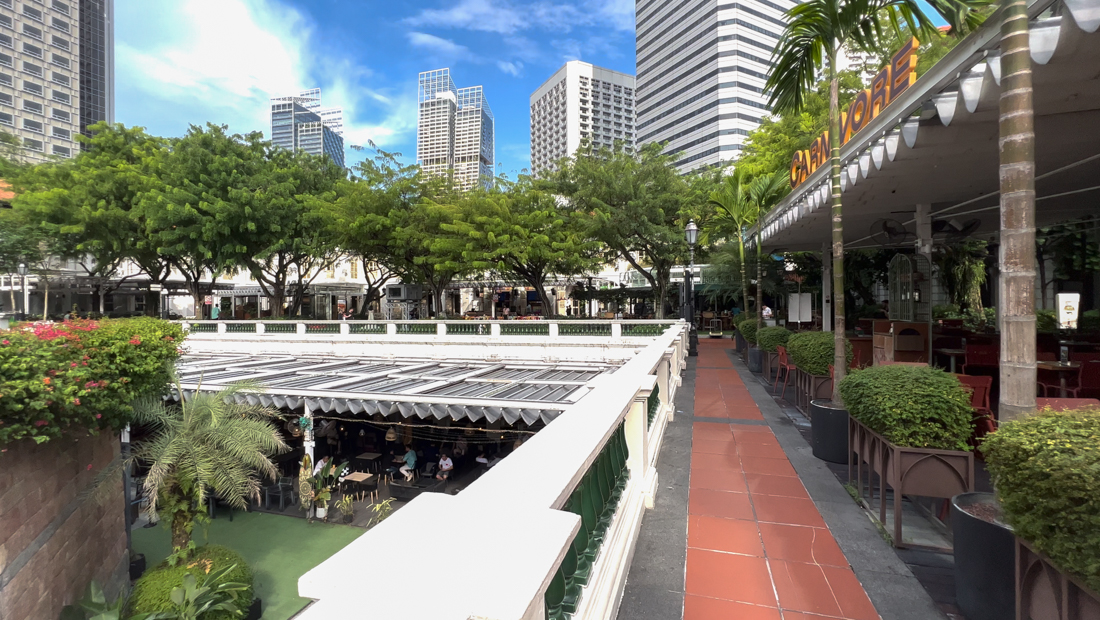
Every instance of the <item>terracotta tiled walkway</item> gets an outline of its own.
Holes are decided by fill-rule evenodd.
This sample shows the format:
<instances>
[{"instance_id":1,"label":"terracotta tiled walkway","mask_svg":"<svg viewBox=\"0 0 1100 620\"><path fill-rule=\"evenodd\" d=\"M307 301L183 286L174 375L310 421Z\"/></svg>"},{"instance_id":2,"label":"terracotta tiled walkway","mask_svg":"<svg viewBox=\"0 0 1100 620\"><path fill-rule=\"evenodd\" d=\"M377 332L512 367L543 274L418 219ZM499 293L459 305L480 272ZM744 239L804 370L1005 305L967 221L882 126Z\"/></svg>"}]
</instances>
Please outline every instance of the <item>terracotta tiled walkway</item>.
<instances>
[{"instance_id":1,"label":"terracotta tiled walkway","mask_svg":"<svg viewBox=\"0 0 1100 620\"><path fill-rule=\"evenodd\" d=\"M693 429L689 505L684 620L823 620L830 617L851 620L878 620L878 615L768 425L751 422L764 419L725 351L732 346L731 340L700 340L694 410L695 418L728 418L730 422L694 422Z\"/></svg>"}]
</instances>

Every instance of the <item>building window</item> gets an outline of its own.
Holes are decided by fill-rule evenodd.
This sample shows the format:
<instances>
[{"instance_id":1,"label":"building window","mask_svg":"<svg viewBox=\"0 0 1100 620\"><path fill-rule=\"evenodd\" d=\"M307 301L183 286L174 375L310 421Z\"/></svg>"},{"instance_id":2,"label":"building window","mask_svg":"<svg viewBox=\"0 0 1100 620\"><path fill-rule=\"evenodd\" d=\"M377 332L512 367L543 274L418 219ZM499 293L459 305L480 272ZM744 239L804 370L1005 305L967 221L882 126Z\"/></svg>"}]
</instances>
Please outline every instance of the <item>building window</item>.
<instances>
[{"instance_id":1,"label":"building window","mask_svg":"<svg viewBox=\"0 0 1100 620\"><path fill-rule=\"evenodd\" d=\"M43 75L42 67L35 64L23 61L23 72L40 77L44 76Z\"/></svg>"},{"instance_id":2,"label":"building window","mask_svg":"<svg viewBox=\"0 0 1100 620\"><path fill-rule=\"evenodd\" d=\"M350 277L353 279L358 279L358 261L354 259L350 261Z\"/></svg>"},{"instance_id":3,"label":"building window","mask_svg":"<svg viewBox=\"0 0 1100 620\"><path fill-rule=\"evenodd\" d=\"M55 102L56 101L67 104L71 103L71 98L69 94L56 90L52 90L52 97Z\"/></svg>"},{"instance_id":4,"label":"building window","mask_svg":"<svg viewBox=\"0 0 1100 620\"><path fill-rule=\"evenodd\" d=\"M13 99L12 95L5 93L0 93L0 104L3 104L11 106L14 105Z\"/></svg>"},{"instance_id":5,"label":"building window","mask_svg":"<svg viewBox=\"0 0 1100 620\"><path fill-rule=\"evenodd\" d=\"M39 40L43 40L43 34L41 29L32 26L27 24L23 24L23 33L34 38Z\"/></svg>"},{"instance_id":6,"label":"building window","mask_svg":"<svg viewBox=\"0 0 1100 620\"><path fill-rule=\"evenodd\" d=\"M23 128L37 133L43 133L43 126L41 122L36 121L29 119L23 119Z\"/></svg>"},{"instance_id":7,"label":"building window","mask_svg":"<svg viewBox=\"0 0 1100 620\"><path fill-rule=\"evenodd\" d=\"M13 41L11 36L4 34L0 34L0 45L11 48L13 48Z\"/></svg>"},{"instance_id":8,"label":"building window","mask_svg":"<svg viewBox=\"0 0 1100 620\"><path fill-rule=\"evenodd\" d=\"M66 86L70 86L71 81L69 77L61 73L54 71L51 76L53 82Z\"/></svg>"},{"instance_id":9,"label":"building window","mask_svg":"<svg viewBox=\"0 0 1100 620\"><path fill-rule=\"evenodd\" d=\"M42 86L38 84L24 80L23 83L23 90L25 91L42 96L43 92Z\"/></svg>"},{"instance_id":10,"label":"building window","mask_svg":"<svg viewBox=\"0 0 1100 620\"><path fill-rule=\"evenodd\" d=\"M70 12L69 6L65 3L58 0L53 0L51 5L53 9L68 16Z\"/></svg>"},{"instance_id":11,"label":"building window","mask_svg":"<svg viewBox=\"0 0 1100 620\"><path fill-rule=\"evenodd\" d=\"M41 141L32 139L23 139L23 145L25 149L39 152L43 152L43 144Z\"/></svg>"},{"instance_id":12,"label":"building window","mask_svg":"<svg viewBox=\"0 0 1100 620\"><path fill-rule=\"evenodd\" d=\"M0 112L0 124L11 126L13 126L13 117L11 114L5 113Z\"/></svg>"},{"instance_id":13,"label":"building window","mask_svg":"<svg viewBox=\"0 0 1100 620\"><path fill-rule=\"evenodd\" d=\"M70 68L70 63L69 59L55 53L51 55L51 60L53 64L66 68Z\"/></svg>"},{"instance_id":14,"label":"building window","mask_svg":"<svg viewBox=\"0 0 1100 620\"><path fill-rule=\"evenodd\" d=\"M34 45L27 43L23 43L23 51L28 54L34 57L41 59L43 58L43 53L42 49Z\"/></svg>"},{"instance_id":15,"label":"building window","mask_svg":"<svg viewBox=\"0 0 1100 620\"><path fill-rule=\"evenodd\" d=\"M23 100L22 102L24 110L32 112L39 114L43 114L43 107L41 104L31 101L27 100Z\"/></svg>"},{"instance_id":16,"label":"building window","mask_svg":"<svg viewBox=\"0 0 1100 620\"><path fill-rule=\"evenodd\" d=\"M71 149L67 147L57 145L53 145L52 150L53 154L65 157L71 157Z\"/></svg>"},{"instance_id":17,"label":"building window","mask_svg":"<svg viewBox=\"0 0 1100 620\"><path fill-rule=\"evenodd\" d=\"M11 17L6 15L0 15L0 24L9 28L13 28L13 21Z\"/></svg>"},{"instance_id":18,"label":"building window","mask_svg":"<svg viewBox=\"0 0 1100 620\"><path fill-rule=\"evenodd\" d=\"M0 53L0 66L10 67L14 68L13 63L13 58L9 55Z\"/></svg>"},{"instance_id":19,"label":"building window","mask_svg":"<svg viewBox=\"0 0 1100 620\"><path fill-rule=\"evenodd\" d=\"M23 8L23 14L28 17L37 21L42 21L43 13L39 10L31 7L24 4L22 8Z\"/></svg>"},{"instance_id":20,"label":"building window","mask_svg":"<svg viewBox=\"0 0 1100 620\"><path fill-rule=\"evenodd\" d=\"M70 44L68 40L62 37L55 35L51 35L51 41L52 45L61 49L68 51L70 48Z\"/></svg>"},{"instance_id":21,"label":"building window","mask_svg":"<svg viewBox=\"0 0 1100 620\"><path fill-rule=\"evenodd\" d=\"M71 122L71 116L69 112L54 108L52 111L52 117L57 120L65 121L66 122Z\"/></svg>"},{"instance_id":22,"label":"building window","mask_svg":"<svg viewBox=\"0 0 1100 620\"><path fill-rule=\"evenodd\" d=\"M13 79L11 75L0 73L0 84L8 85L9 86L13 85Z\"/></svg>"},{"instance_id":23,"label":"building window","mask_svg":"<svg viewBox=\"0 0 1100 620\"><path fill-rule=\"evenodd\" d=\"M52 134L54 137L69 140L71 139L71 133L69 130L58 127L52 127Z\"/></svg>"},{"instance_id":24,"label":"building window","mask_svg":"<svg viewBox=\"0 0 1100 620\"><path fill-rule=\"evenodd\" d=\"M68 33L70 29L69 23L62 20L55 17L51 19L51 25L55 28L61 31Z\"/></svg>"},{"instance_id":25,"label":"building window","mask_svg":"<svg viewBox=\"0 0 1100 620\"><path fill-rule=\"evenodd\" d=\"M9 8L13 8L13 4L11 0L0 0L0 6L6 7Z\"/></svg>"}]
</instances>

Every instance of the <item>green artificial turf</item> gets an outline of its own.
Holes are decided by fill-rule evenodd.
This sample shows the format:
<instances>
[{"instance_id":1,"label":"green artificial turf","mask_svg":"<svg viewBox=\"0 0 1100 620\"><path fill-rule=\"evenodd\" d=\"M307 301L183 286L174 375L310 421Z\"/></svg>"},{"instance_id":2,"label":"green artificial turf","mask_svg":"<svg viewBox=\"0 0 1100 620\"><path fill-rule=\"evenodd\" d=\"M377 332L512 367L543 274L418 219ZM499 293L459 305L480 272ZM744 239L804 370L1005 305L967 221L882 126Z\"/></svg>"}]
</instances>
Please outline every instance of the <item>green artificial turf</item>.
<instances>
[{"instance_id":1,"label":"green artificial turf","mask_svg":"<svg viewBox=\"0 0 1100 620\"><path fill-rule=\"evenodd\" d=\"M304 519L263 513L234 511L231 523L226 509L219 509L217 516L203 532L201 527L196 528L196 544L212 543L226 546L242 554L253 569L255 594L263 600L263 619L268 620L286 620L303 608L310 600L298 596L298 578L365 532L357 527L316 522L310 523ZM170 553L170 534L164 526L134 529L132 536L134 551L145 555L148 567L153 568Z\"/></svg>"}]
</instances>

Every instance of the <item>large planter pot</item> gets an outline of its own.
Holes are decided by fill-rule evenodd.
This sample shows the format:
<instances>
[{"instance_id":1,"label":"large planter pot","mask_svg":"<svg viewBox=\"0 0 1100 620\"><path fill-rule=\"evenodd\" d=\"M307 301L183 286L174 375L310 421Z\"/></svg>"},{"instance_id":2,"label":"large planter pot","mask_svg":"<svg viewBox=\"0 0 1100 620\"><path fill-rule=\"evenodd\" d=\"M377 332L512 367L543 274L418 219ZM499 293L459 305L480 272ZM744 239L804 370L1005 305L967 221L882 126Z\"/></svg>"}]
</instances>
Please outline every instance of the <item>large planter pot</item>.
<instances>
[{"instance_id":1,"label":"large planter pot","mask_svg":"<svg viewBox=\"0 0 1100 620\"><path fill-rule=\"evenodd\" d=\"M315 511L315 516L317 519L324 520L327 516L327 507L316 506Z\"/></svg>"},{"instance_id":2,"label":"large planter pot","mask_svg":"<svg viewBox=\"0 0 1100 620\"><path fill-rule=\"evenodd\" d=\"M761 373L763 369L762 365L763 363L763 352L759 349L755 347L748 348L748 358L747 362L749 370L754 373Z\"/></svg>"},{"instance_id":3,"label":"large planter pot","mask_svg":"<svg viewBox=\"0 0 1100 620\"><path fill-rule=\"evenodd\" d=\"M262 616L262 600L259 598L254 598L248 610L245 620L261 620Z\"/></svg>"},{"instance_id":4,"label":"large planter pot","mask_svg":"<svg viewBox=\"0 0 1100 620\"><path fill-rule=\"evenodd\" d=\"M874 501L873 474L878 474L879 497L884 498L887 484L893 489L893 542L896 547L907 547L902 538L902 500L904 495L909 495L948 500L958 494L970 492L974 486L974 457L973 452L904 447L893 444L863 424L854 417L849 416L849 445L853 452L853 459L849 463L849 480L854 482L861 497L864 493L864 471L866 471L866 485L869 498ZM886 523L886 501L879 501L879 522Z\"/></svg>"},{"instance_id":5,"label":"large planter pot","mask_svg":"<svg viewBox=\"0 0 1100 620\"><path fill-rule=\"evenodd\" d=\"M1015 604L1015 538L1010 527L1000 522L1000 508L993 493L975 493L958 494L951 499L951 522L954 552L954 571L957 605L968 620L1012 620L1016 619Z\"/></svg>"},{"instance_id":6,"label":"large planter pot","mask_svg":"<svg viewBox=\"0 0 1100 620\"><path fill-rule=\"evenodd\" d=\"M773 351L766 351L764 354L764 375L770 381L775 378L779 366L778 353Z\"/></svg>"},{"instance_id":7,"label":"large planter pot","mask_svg":"<svg viewBox=\"0 0 1100 620\"><path fill-rule=\"evenodd\" d=\"M810 411L812 442L812 452L814 456L824 461L841 464L846 464L850 462L849 438L849 419L848 411L844 408L834 406L830 399L816 399L810 401Z\"/></svg>"},{"instance_id":8,"label":"large planter pot","mask_svg":"<svg viewBox=\"0 0 1100 620\"><path fill-rule=\"evenodd\" d=\"M830 376L813 375L800 369L797 374L798 388L797 392L799 396L797 406L805 413L809 411L811 401L817 399L831 399L832 395L832 380Z\"/></svg>"},{"instance_id":9,"label":"large planter pot","mask_svg":"<svg viewBox=\"0 0 1100 620\"><path fill-rule=\"evenodd\" d=\"M739 330L736 331L734 336L735 346L735 350L738 352L742 352L746 347L747 349L748 344Z\"/></svg>"},{"instance_id":10,"label":"large planter pot","mask_svg":"<svg viewBox=\"0 0 1100 620\"><path fill-rule=\"evenodd\" d=\"M1061 572L1047 557L1033 549L1027 542L1017 538L1015 570L1016 582L1016 620L1100 620L1100 595L1090 590L1075 578Z\"/></svg>"},{"instance_id":11,"label":"large planter pot","mask_svg":"<svg viewBox=\"0 0 1100 620\"><path fill-rule=\"evenodd\" d=\"M129 572L130 580L135 581L140 578L145 571L147 566L144 554L133 554L130 561Z\"/></svg>"}]
</instances>

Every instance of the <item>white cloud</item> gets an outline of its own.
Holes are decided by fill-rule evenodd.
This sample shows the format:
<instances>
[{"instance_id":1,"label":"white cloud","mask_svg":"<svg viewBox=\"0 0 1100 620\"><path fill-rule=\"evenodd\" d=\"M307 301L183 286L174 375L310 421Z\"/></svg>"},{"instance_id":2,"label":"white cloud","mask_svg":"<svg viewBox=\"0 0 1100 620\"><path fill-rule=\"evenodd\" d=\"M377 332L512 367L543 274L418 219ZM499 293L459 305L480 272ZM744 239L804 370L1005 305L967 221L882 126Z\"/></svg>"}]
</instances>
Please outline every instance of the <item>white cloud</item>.
<instances>
[{"instance_id":1,"label":"white cloud","mask_svg":"<svg viewBox=\"0 0 1100 620\"><path fill-rule=\"evenodd\" d=\"M324 54L315 44L313 23L306 15L275 0L179 0L173 3L159 3L154 11L142 0L121 0L116 7L116 51L119 122L149 126L154 132L169 133L160 127L186 115L185 121L225 123L237 133L269 128L269 98L316 86L321 88L324 105L344 107L345 143L350 144L371 139L384 146L415 129L415 106L408 107L408 96L398 96L370 84L373 74L370 68L351 59ZM186 125L172 127L178 135Z\"/></svg>"},{"instance_id":2,"label":"white cloud","mask_svg":"<svg viewBox=\"0 0 1100 620\"><path fill-rule=\"evenodd\" d=\"M520 31L536 28L557 32L568 31L572 28L605 24L617 29L633 31L634 27L634 0L585 0L578 4L543 1L519 4L508 0L459 0L457 4L444 9L425 9L405 22L415 26L429 26L464 29L510 35Z\"/></svg>"},{"instance_id":3,"label":"white cloud","mask_svg":"<svg viewBox=\"0 0 1100 620\"><path fill-rule=\"evenodd\" d=\"M514 62L504 61L498 61L496 64L499 69L505 73L518 77L523 69L523 63L518 61Z\"/></svg>"},{"instance_id":4,"label":"white cloud","mask_svg":"<svg viewBox=\"0 0 1100 620\"><path fill-rule=\"evenodd\" d=\"M467 47L458 44L453 41L429 34L421 32L409 32L407 36L411 45L426 50L431 53L458 60L465 59L471 59L472 55Z\"/></svg>"}]
</instances>

